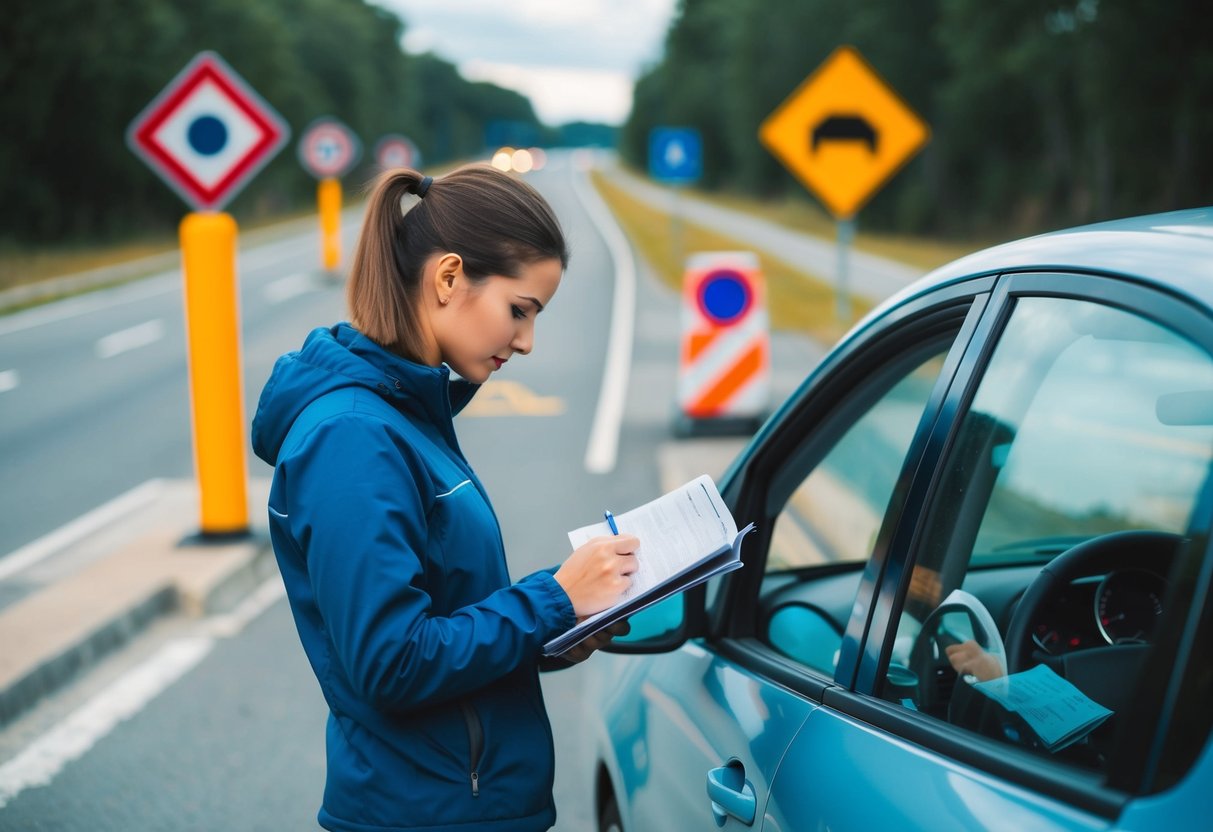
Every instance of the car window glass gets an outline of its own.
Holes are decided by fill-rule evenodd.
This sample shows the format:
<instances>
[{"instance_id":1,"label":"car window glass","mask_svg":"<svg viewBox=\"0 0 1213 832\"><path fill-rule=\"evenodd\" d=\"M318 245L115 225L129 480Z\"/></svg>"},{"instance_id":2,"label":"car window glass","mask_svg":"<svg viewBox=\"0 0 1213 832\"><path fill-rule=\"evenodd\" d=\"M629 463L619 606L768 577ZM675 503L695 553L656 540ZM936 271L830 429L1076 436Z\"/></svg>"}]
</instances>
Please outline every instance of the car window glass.
<instances>
[{"instance_id":1,"label":"car window glass","mask_svg":"<svg viewBox=\"0 0 1213 832\"><path fill-rule=\"evenodd\" d=\"M881 693L885 698L987 736L1087 768L1106 771L1113 754L1120 719L1144 684L1166 684L1143 673L1167 597L1167 582L1213 460L1213 362L1207 352L1177 334L1134 313L1109 306L1063 298L1029 298L1018 301L952 443L920 538ZM1040 719L1055 707L1051 726Z\"/></svg>"},{"instance_id":2,"label":"car window glass","mask_svg":"<svg viewBox=\"0 0 1213 832\"><path fill-rule=\"evenodd\" d=\"M828 563L864 561L869 557L900 470L929 394L942 366L944 356L940 353L921 363L895 385L845 432L796 489L776 519L766 570L775 572Z\"/></svg>"},{"instance_id":3,"label":"car window glass","mask_svg":"<svg viewBox=\"0 0 1213 832\"><path fill-rule=\"evenodd\" d=\"M775 519L766 567L767 577L777 584L784 575L795 575L793 587L780 592L787 597L776 604L765 629L769 643L785 655L832 677L842 636L858 584L859 570L817 579L805 574L810 568L868 561L903 463L931 391L941 371L949 343L909 366L876 401L848 426L800 482Z\"/></svg>"}]
</instances>

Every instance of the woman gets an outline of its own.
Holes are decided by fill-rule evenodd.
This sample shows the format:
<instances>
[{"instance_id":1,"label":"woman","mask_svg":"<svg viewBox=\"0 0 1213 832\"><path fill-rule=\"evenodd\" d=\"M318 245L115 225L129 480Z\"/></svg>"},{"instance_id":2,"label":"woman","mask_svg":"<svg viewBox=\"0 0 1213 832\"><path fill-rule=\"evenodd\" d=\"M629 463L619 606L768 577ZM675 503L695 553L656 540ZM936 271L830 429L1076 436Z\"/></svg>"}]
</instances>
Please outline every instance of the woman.
<instances>
[{"instance_id":1,"label":"woman","mask_svg":"<svg viewBox=\"0 0 1213 832\"><path fill-rule=\"evenodd\" d=\"M318 822L330 830L540 830L553 825L553 741L537 678L543 644L584 617L610 606L630 583L638 541L630 535L597 538L573 552L560 568L509 581L499 527L485 491L458 447L452 418L493 371L532 348L534 320L556 293L568 256L561 229L547 203L528 185L491 167L463 167L436 181L405 168L382 174L370 197L347 289L351 321L311 332L301 350L280 357L262 393L253 426L254 450L275 468L269 503L271 537L300 637L330 709L327 730L327 783ZM569 658L579 661L610 638L584 642ZM401 205L409 194L420 197L407 212Z\"/></svg>"}]
</instances>

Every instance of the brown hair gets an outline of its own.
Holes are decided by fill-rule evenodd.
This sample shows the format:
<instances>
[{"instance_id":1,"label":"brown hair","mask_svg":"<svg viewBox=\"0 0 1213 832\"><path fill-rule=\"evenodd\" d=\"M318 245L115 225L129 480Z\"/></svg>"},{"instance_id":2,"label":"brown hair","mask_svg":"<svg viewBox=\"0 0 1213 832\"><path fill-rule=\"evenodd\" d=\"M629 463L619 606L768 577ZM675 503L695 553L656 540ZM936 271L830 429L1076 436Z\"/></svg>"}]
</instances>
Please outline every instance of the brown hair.
<instances>
[{"instance_id":1,"label":"brown hair","mask_svg":"<svg viewBox=\"0 0 1213 832\"><path fill-rule=\"evenodd\" d=\"M517 178L487 165L464 166L428 183L419 171L403 168L385 171L372 183L361 233L354 256L346 295L352 324L373 341L410 359L418 360L423 350L416 306L424 263L435 252L452 252L462 257L464 274L475 284L493 275L516 277L521 266L555 257L565 269L569 257L562 230L550 207L534 188ZM404 196L419 192L425 196L407 211L403 207Z\"/></svg>"}]
</instances>

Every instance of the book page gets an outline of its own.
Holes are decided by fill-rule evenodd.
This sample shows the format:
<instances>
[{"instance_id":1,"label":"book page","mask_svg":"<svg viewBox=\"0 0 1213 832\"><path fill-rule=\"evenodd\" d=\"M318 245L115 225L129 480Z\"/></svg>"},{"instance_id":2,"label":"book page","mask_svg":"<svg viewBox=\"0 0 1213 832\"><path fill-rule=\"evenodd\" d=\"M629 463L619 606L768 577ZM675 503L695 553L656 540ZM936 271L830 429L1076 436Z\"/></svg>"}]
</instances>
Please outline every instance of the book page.
<instances>
[{"instance_id":1,"label":"book page","mask_svg":"<svg viewBox=\"0 0 1213 832\"><path fill-rule=\"evenodd\" d=\"M1026 671L975 684L974 688L998 702L1007 710L1019 714L1051 751L1057 751L1083 737L1112 715L1111 711L1088 697L1077 687L1043 664Z\"/></svg>"},{"instance_id":2,"label":"book page","mask_svg":"<svg viewBox=\"0 0 1213 832\"><path fill-rule=\"evenodd\" d=\"M629 588L618 603L624 603L656 586L693 563L731 545L737 534L736 525L710 476L703 475L645 505L616 516L616 524L620 532L635 535L641 541L637 553L638 569ZM568 532L570 542L575 550L593 537L612 534L604 521Z\"/></svg>"}]
</instances>

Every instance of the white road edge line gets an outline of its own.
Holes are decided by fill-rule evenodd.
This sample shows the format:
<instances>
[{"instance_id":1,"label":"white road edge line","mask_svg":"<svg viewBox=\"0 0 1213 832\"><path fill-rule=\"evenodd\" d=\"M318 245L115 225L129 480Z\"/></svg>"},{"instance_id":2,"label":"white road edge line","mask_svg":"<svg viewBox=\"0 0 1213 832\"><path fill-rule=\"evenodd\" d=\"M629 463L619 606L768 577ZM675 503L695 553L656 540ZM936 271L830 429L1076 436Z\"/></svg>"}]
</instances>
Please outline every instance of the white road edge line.
<instances>
[{"instance_id":1,"label":"white road edge line","mask_svg":"<svg viewBox=\"0 0 1213 832\"><path fill-rule=\"evenodd\" d=\"M318 289L307 273L295 273L271 282L263 288L262 293L265 300L272 304L280 303L292 298Z\"/></svg>"},{"instance_id":2,"label":"white road edge line","mask_svg":"<svg viewBox=\"0 0 1213 832\"><path fill-rule=\"evenodd\" d=\"M11 370L0 371L0 393L7 392L17 388L20 382L18 371L10 369Z\"/></svg>"},{"instance_id":3,"label":"white road edge line","mask_svg":"<svg viewBox=\"0 0 1213 832\"><path fill-rule=\"evenodd\" d=\"M118 724L132 717L161 692L195 666L214 648L215 640L211 637L193 637L170 642L148 660L123 676L0 767L0 809L27 788L48 785L67 764L83 756Z\"/></svg>"},{"instance_id":4,"label":"white road edge line","mask_svg":"<svg viewBox=\"0 0 1213 832\"><path fill-rule=\"evenodd\" d=\"M166 485L165 480L153 479L147 481L50 533L14 551L0 559L0 581L25 569L85 537L122 516L151 503L164 492Z\"/></svg>"},{"instance_id":5,"label":"white road edge line","mask_svg":"<svg viewBox=\"0 0 1213 832\"><path fill-rule=\"evenodd\" d=\"M40 326L50 324L128 303L140 301L181 290L180 272L164 272L131 284L126 284L109 289L98 290L15 313L0 318L0 337Z\"/></svg>"},{"instance_id":6,"label":"white road edge line","mask_svg":"<svg viewBox=\"0 0 1213 832\"><path fill-rule=\"evenodd\" d=\"M577 197L600 230L614 261L616 275L605 365L597 406L584 461L585 469L591 473L610 473L616 465L619 440L627 394L633 347L636 293L636 268L628 241L608 208L589 182L588 175L578 171L576 165L572 165L572 182Z\"/></svg>"},{"instance_id":7,"label":"white road edge line","mask_svg":"<svg viewBox=\"0 0 1213 832\"><path fill-rule=\"evenodd\" d=\"M178 638L168 643L148 659L123 675L0 767L0 809L28 788L49 785L67 764L83 756L120 723L133 717L161 693L196 666L213 650L219 639L235 636L285 594L283 582L277 574L267 579L231 612L208 617L200 623L200 634Z\"/></svg>"},{"instance_id":8,"label":"white road edge line","mask_svg":"<svg viewBox=\"0 0 1213 832\"><path fill-rule=\"evenodd\" d=\"M165 331L164 322L160 319L154 319L113 333L98 340L95 346L95 353L98 358L107 359L138 348L149 345L163 338Z\"/></svg>"}]
</instances>

